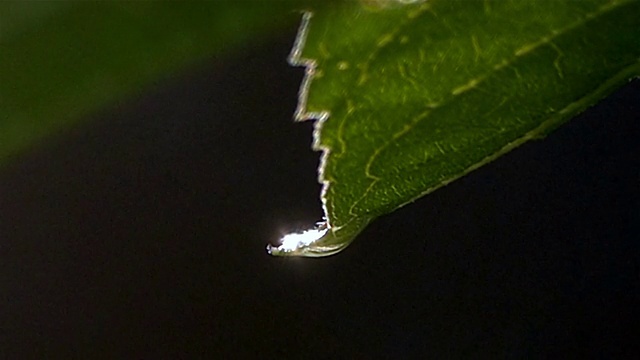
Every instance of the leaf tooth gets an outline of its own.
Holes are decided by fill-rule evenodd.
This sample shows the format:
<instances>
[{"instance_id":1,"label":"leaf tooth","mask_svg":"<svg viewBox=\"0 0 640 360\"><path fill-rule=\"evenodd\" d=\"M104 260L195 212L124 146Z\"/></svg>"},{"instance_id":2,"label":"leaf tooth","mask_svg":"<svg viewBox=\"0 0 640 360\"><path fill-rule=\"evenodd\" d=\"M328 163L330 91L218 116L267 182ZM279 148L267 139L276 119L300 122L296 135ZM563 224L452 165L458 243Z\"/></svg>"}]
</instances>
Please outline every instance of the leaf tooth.
<instances>
[{"instance_id":1,"label":"leaf tooth","mask_svg":"<svg viewBox=\"0 0 640 360\"><path fill-rule=\"evenodd\" d=\"M296 121L316 120L323 121L329 114L328 110L317 112L308 112L306 108L310 84L317 72L317 60L302 57L302 53L307 37L310 21L313 15L311 11L305 11L303 15L293 47L288 58L288 62L293 66L305 68L305 72L298 94L298 102L294 117Z\"/></svg>"}]
</instances>

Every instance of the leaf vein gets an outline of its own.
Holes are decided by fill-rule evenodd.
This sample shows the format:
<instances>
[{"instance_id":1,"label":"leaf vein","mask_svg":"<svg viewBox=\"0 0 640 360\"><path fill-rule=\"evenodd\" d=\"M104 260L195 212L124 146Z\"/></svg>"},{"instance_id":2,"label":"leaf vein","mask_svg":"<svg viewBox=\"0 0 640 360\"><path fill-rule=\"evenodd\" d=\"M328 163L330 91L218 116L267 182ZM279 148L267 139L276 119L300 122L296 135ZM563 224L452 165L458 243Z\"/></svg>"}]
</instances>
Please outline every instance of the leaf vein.
<instances>
[{"instance_id":1,"label":"leaf vein","mask_svg":"<svg viewBox=\"0 0 640 360\"><path fill-rule=\"evenodd\" d=\"M551 30L538 40L524 45L514 52L514 56L509 59L504 59L492 66L488 72L477 77L451 91L452 96L448 99L442 102L442 106L450 103L464 93L475 88L490 77L494 75L506 67L510 67L521 58L535 50L545 45L553 47L558 53L558 58L553 62L560 77L562 77L561 69L559 66L559 60L563 55L561 51L552 41L556 38L586 24L591 20L621 5L624 1L613 0L609 3L603 5L594 11L567 26L560 29ZM384 180L384 177L373 173L372 166L379 155L391 145L415 128L415 126L427 117L433 108L441 106L441 104L432 104L430 108L426 111L413 118L410 123L397 133L393 135L391 139L375 150L369 158L365 167L365 176L372 181L362 195L350 206L349 213L353 216L359 216L353 211L355 207L370 194L374 186L380 181ZM532 136L529 132L524 138L516 141L519 144ZM443 149L436 143L439 150L444 154ZM510 147L514 144L510 144L505 147ZM429 9L425 7L425 11Z\"/></svg>"}]
</instances>

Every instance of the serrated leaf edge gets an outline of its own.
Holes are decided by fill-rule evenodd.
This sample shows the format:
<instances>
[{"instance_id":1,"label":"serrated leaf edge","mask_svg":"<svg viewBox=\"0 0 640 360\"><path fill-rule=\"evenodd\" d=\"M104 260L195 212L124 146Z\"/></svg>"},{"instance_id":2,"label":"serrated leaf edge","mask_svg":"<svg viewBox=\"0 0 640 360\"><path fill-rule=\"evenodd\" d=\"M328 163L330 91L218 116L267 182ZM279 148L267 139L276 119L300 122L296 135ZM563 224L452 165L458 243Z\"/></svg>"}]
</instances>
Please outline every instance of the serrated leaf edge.
<instances>
[{"instance_id":1,"label":"serrated leaf edge","mask_svg":"<svg viewBox=\"0 0 640 360\"><path fill-rule=\"evenodd\" d=\"M326 194L328 190L329 181L324 178L324 171L330 152L329 148L321 144L320 139L321 130L324 123L329 117L330 113L328 110L319 112L308 112L306 106L311 83L316 73L317 64L316 60L302 57L302 52L305 45L310 23L313 13L309 11L304 11L302 18L292 49L288 57L288 63L294 67L305 67L305 73L298 92L298 103L294 115L294 120L298 122L304 121L315 120L313 135L312 149L322 152L318 169L318 181L322 186L320 197L324 215L324 220L328 229L332 229L326 205Z\"/></svg>"}]
</instances>

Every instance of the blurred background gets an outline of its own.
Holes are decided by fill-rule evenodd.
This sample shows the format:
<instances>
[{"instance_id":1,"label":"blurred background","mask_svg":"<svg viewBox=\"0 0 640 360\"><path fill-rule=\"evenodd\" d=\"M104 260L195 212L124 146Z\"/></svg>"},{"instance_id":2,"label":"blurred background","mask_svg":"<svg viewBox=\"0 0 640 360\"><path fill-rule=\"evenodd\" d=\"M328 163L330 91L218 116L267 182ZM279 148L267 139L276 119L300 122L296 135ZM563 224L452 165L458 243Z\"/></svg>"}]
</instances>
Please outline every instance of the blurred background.
<instances>
[{"instance_id":1,"label":"blurred background","mask_svg":"<svg viewBox=\"0 0 640 360\"><path fill-rule=\"evenodd\" d=\"M638 331L637 305L640 300L640 122L640 81L633 81L542 140L528 144L452 184L371 224L344 253L324 259L271 258L264 247L292 229L309 226L322 217L316 173L319 155L310 150L312 123L293 123L292 116L303 71L285 64L300 18L289 6L244 6L213 2L186 7L129 2L118 5L42 2L37 6L0 4L0 294L0 355L5 358L224 358L228 357L287 358L413 358L632 357L640 349L631 329ZM222 14L238 31L223 31L209 19Z\"/></svg>"}]
</instances>

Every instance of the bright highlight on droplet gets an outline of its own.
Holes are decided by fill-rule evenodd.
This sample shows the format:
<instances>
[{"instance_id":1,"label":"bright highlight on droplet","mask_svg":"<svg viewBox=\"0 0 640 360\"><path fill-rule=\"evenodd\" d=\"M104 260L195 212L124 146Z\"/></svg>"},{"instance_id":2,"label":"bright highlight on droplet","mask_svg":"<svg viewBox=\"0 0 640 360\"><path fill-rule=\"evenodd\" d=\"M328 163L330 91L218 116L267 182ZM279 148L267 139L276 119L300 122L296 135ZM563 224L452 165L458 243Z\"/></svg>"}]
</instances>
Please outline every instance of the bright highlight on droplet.
<instances>
[{"instance_id":1,"label":"bright highlight on droplet","mask_svg":"<svg viewBox=\"0 0 640 360\"><path fill-rule=\"evenodd\" d=\"M294 233L285 235L281 240L281 248L284 250L294 250L303 246L307 246L311 244L319 239L326 233L327 229L321 230L311 229L313 230L308 230L301 233Z\"/></svg>"},{"instance_id":2,"label":"bright highlight on droplet","mask_svg":"<svg viewBox=\"0 0 640 360\"><path fill-rule=\"evenodd\" d=\"M275 254L292 253L304 248L308 247L323 237L327 233L328 229L326 226L318 226L317 228L303 231L304 232L292 233L283 236L280 240L280 245L276 247L269 245L267 247L267 251L271 254Z\"/></svg>"}]
</instances>

